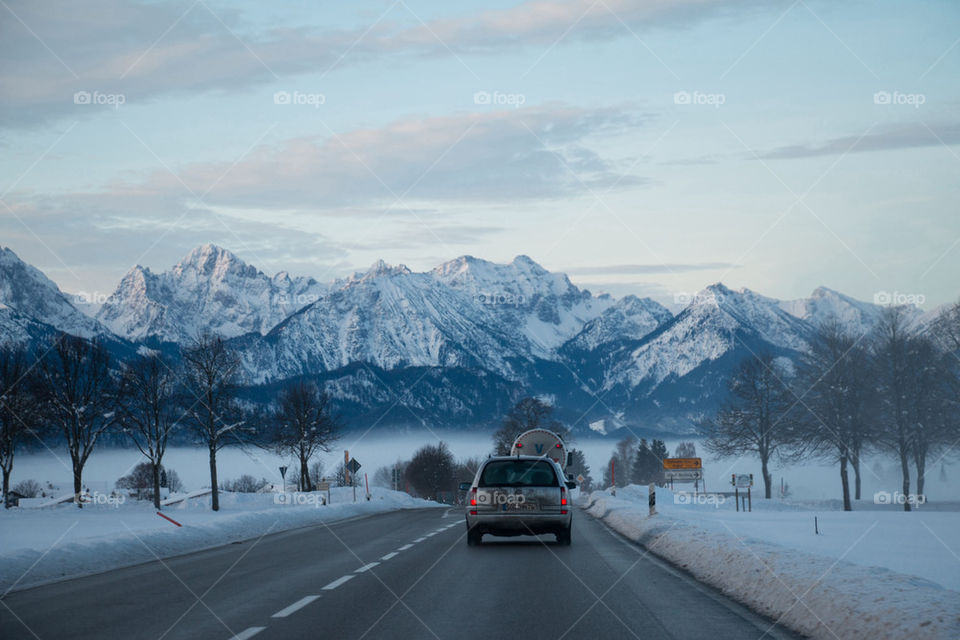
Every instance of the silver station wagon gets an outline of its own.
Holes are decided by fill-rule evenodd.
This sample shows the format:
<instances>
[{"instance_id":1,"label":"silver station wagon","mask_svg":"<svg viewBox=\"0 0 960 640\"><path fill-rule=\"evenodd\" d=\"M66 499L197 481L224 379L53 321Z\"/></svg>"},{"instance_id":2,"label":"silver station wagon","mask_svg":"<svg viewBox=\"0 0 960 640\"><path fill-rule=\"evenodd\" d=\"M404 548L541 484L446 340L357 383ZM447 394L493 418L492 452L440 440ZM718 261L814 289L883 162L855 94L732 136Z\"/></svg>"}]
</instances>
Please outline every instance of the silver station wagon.
<instances>
[{"instance_id":1,"label":"silver station wagon","mask_svg":"<svg viewBox=\"0 0 960 640\"><path fill-rule=\"evenodd\" d=\"M548 457L523 456L489 457L479 468L472 484L464 483L459 487L467 492L467 541L469 545L479 545L484 534L503 536L554 534L558 543L567 545L571 543L572 514L568 490L575 487L575 483L566 481L560 467Z\"/></svg>"}]
</instances>

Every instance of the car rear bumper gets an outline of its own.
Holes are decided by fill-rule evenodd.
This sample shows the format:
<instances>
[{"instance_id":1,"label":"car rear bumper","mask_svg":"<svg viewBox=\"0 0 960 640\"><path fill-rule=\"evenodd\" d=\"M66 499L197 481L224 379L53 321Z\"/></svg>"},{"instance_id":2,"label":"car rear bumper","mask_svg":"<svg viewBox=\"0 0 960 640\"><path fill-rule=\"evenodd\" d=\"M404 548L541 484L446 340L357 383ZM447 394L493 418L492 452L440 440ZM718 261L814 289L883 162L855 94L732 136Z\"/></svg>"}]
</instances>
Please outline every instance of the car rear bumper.
<instances>
[{"instance_id":1,"label":"car rear bumper","mask_svg":"<svg viewBox=\"0 0 960 640\"><path fill-rule=\"evenodd\" d=\"M569 511L565 514L553 513L519 514L496 513L472 515L468 513L466 517L468 529L478 528L481 532L496 535L526 535L548 533L555 533L569 528L572 520L572 515Z\"/></svg>"}]
</instances>

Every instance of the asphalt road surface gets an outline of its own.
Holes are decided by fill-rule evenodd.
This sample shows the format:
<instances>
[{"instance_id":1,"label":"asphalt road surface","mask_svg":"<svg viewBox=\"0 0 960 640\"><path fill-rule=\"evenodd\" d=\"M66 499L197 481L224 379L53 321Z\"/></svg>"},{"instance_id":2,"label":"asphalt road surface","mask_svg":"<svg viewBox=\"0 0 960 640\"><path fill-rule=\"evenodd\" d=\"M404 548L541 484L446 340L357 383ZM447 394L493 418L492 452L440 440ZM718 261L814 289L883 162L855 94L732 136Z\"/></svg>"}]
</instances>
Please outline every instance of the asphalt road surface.
<instances>
[{"instance_id":1,"label":"asphalt road surface","mask_svg":"<svg viewBox=\"0 0 960 640\"><path fill-rule=\"evenodd\" d=\"M713 591L652 558L581 511L574 513L573 546L558 546L551 537L485 538L481 547L467 547L463 512L451 509L421 509L365 517L283 533L211 550L12 593L0 600L0 638L80 639L253 638L257 640L303 638L439 638L700 639L749 639L794 637Z\"/></svg>"}]
</instances>

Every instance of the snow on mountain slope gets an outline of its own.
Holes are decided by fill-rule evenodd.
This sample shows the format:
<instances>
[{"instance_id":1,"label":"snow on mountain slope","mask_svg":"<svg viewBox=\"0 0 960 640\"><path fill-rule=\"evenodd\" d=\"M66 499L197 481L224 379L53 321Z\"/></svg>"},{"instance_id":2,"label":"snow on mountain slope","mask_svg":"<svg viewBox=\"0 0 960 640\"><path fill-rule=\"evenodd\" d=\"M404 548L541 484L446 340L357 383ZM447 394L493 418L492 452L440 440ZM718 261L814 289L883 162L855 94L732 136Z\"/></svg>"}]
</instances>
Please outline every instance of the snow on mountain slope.
<instances>
[{"instance_id":1,"label":"snow on mountain slope","mask_svg":"<svg viewBox=\"0 0 960 640\"><path fill-rule=\"evenodd\" d=\"M882 306L860 301L825 287L820 286L807 298L780 302L779 306L792 315L803 320L816 327L830 320L835 320L855 335L860 335L873 329L879 320Z\"/></svg>"},{"instance_id":2,"label":"snow on mountain slope","mask_svg":"<svg viewBox=\"0 0 960 640\"><path fill-rule=\"evenodd\" d=\"M106 328L77 309L55 283L48 278L39 270L23 261L10 248L0 248L0 302L26 317L68 333L88 338L109 333Z\"/></svg>"},{"instance_id":3,"label":"snow on mountain slope","mask_svg":"<svg viewBox=\"0 0 960 640\"><path fill-rule=\"evenodd\" d=\"M707 362L717 360L734 349L745 349L744 341L757 339L775 348L793 351L807 351L810 334L809 325L780 308L778 301L747 290L733 291L718 283L700 292L687 308L652 334L626 357L615 363L607 373L604 383L605 390L617 385L633 388L643 384L652 388L672 376L680 378Z\"/></svg>"},{"instance_id":4,"label":"snow on mountain slope","mask_svg":"<svg viewBox=\"0 0 960 640\"><path fill-rule=\"evenodd\" d=\"M245 340L245 362L248 373L258 381L332 370L357 362L372 364L387 370L415 366L462 366L486 369L509 375L512 371L508 357L525 358L525 342L502 327L493 313L464 292L451 289L440 282L430 273L412 273L405 266L391 267L380 261L364 274L358 274L345 281L322 300L295 313L261 340Z\"/></svg>"},{"instance_id":5,"label":"snow on mountain slope","mask_svg":"<svg viewBox=\"0 0 960 640\"><path fill-rule=\"evenodd\" d=\"M615 302L608 296L595 297L573 285L564 273L551 273L528 257L520 255L508 264L499 264L465 255L436 267L430 274L452 290L463 293L499 320L507 332L521 336L527 341L530 354L541 358L551 358L560 346L579 332L585 323L596 317Z\"/></svg>"},{"instance_id":6,"label":"snow on mountain slope","mask_svg":"<svg viewBox=\"0 0 960 640\"><path fill-rule=\"evenodd\" d=\"M232 337L251 332L265 334L293 312L322 297L327 288L310 278L291 278L285 271L271 278L226 250L208 243L195 249L169 271L156 273L138 265L126 274L115 291L98 312L97 318L120 335L136 341L151 338L176 342L188 340L203 330L211 330Z\"/></svg>"},{"instance_id":7,"label":"snow on mountain slope","mask_svg":"<svg viewBox=\"0 0 960 640\"><path fill-rule=\"evenodd\" d=\"M672 319L673 315L664 306L649 298L641 299L632 295L627 295L605 310L597 317L586 323L581 331L564 345L563 350L569 352L589 352L606 343L622 340L639 340L660 326Z\"/></svg>"}]
</instances>

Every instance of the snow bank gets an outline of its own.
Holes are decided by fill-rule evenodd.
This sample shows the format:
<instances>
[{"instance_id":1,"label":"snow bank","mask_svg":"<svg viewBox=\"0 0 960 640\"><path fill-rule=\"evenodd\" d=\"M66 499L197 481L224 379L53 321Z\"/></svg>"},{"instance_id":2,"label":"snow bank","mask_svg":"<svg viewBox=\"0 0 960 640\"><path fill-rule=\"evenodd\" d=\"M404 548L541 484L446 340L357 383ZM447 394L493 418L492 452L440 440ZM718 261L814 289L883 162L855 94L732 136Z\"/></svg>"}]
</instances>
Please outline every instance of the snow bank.
<instances>
[{"instance_id":1,"label":"snow bank","mask_svg":"<svg viewBox=\"0 0 960 640\"><path fill-rule=\"evenodd\" d=\"M182 524L178 527L157 515L150 502L128 502L118 505L89 505L80 510L71 504L41 509L20 509L0 510L0 593L60 579L113 569L259 537L263 535L372 513L441 505L411 497L404 493L374 487L370 501L364 500L362 491L358 491L358 502L353 504L351 488L332 489L332 505L321 505L319 500L305 499L298 504L277 504L274 494L239 494L220 492L220 512L210 511L210 496L188 499L164 509L164 514ZM305 497L317 498L322 494L299 494Z\"/></svg>"},{"instance_id":2,"label":"snow bank","mask_svg":"<svg viewBox=\"0 0 960 640\"><path fill-rule=\"evenodd\" d=\"M813 553L799 549L791 541L812 535L812 513L803 514L810 522L809 532L800 531L795 522L797 506L788 511L762 513L768 523L755 527L760 537L777 538L777 543L740 533L759 512L735 514L731 503L725 512L714 505L677 505L670 490L658 489L658 516L648 517L646 488L629 487L618 490L616 498L606 491L593 492L582 501L586 511L659 556L691 572L694 576L788 627L813 638L867 639L898 638L925 639L960 637L960 593L922 577L895 572L882 566L884 556L908 556L914 548L925 545L925 540L895 540L878 533L877 513L866 512L842 514L863 520L873 519L854 543L832 557L827 553ZM850 563L846 557L861 544L884 550L875 555L875 566ZM945 545L941 554L945 571L960 575L960 564ZM919 514L898 514L919 521Z\"/></svg>"}]
</instances>

